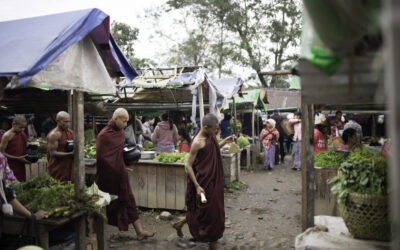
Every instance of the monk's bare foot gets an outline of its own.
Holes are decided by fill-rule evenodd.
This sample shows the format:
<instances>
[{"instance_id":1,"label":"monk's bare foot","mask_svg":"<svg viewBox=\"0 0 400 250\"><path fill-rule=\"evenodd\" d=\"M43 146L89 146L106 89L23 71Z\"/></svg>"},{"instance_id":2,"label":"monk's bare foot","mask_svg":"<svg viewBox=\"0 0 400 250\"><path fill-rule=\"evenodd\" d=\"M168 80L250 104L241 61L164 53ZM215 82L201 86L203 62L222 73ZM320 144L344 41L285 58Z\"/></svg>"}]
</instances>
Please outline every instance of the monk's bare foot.
<instances>
[{"instance_id":1,"label":"monk's bare foot","mask_svg":"<svg viewBox=\"0 0 400 250\"><path fill-rule=\"evenodd\" d=\"M182 231L183 223L180 222L182 221L179 221L174 223L173 222L172 227L177 231L177 235L182 238L184 236Z\"/></svg>"},{"instance_id":2,"label":"monk's bare foot","mask_svg":"<svg viewBox=\"0 0 400 250\"><path fill-rule=\"evenodd\" d=\"M153 237L156 233L157 232L153 232L143 231L141 233L137 234L137 237L138 241L141 241L147 238Z\"/></svg>"},{"instance_id":3,"label":"monk's bare foot","mask_svg":"<svg viewBox=\"0 0 400 250\"><path fill-rule=\"evenodd\" d=\"M216 242L212 242L211 244L210 242L210 249L213 250L226 250L229 249L220 244Z\"/></svg>"}]
</instances>

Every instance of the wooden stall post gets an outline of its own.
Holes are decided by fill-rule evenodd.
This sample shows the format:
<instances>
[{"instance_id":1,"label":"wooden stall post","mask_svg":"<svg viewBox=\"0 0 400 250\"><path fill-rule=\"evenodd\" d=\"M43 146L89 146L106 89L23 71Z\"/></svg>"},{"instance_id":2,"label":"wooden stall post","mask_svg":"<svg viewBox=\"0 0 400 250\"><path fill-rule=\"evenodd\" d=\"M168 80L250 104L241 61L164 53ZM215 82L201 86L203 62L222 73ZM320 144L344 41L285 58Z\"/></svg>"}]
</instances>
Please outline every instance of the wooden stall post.
<instances>
[{"instance_id":1,"label":"wooden stall post","mask_svg":"<svg viewBox=\"0 0 400 250\"><path fill-rule=\"evenodd\" d=\"M302 183L302 231L304 231L308 228L314 226L314 167L313 140L314 122L314 118L313 105L302 102L302 140L301 151Z\"/></svg>"},{"instance_id":2,"label":"wooden stall post","mask_svg":"<svg viewBox=\"0 0 400 250\"><path fill-rule=\"evenodd\" d=\"M237 122L236 117L237 113L236 110L236 106L235 97L232 97L233 113L233 123L234 127L233 129L234 135L237 135L238 133L238 131L236 130L237 126L236 128Z\"/></svg>"},{"instance_id":3,"label":"wooden stall post","mask_svg":"<svg viewBox=\"0 0 400 250\"><path fill-rule=\"evenodd\" d=\"M85 171L84 160L84 101L83 92L74 90L73 97L73 118L74 124L73 128L74 132L74 180L75 194L78 195L84 192ZM86 228L85 221L85 217L81 217L76 220L75 227L75 245L76 249L81 250L86 249L85 242Z\"/></svg>"},{"instance_id":4,"label":"wooden stall post","mask_svg":"<svg viewBox=\"0 0 400 250\"><path fill-rule=\"evenodd\" d=\"M68 114L69 112L71 119L73 116L73 95L72 91L67 91L68 108ZM70 127L72 130L74 122L72 118L71 120Z\"/></svg>"},{"instance_id":5,"label":"wooden stall post","mask_svg":"<svg viewBox=\"0 0 400 250\"><path fill-rule=\"evenodd\" d=\"M201 83L198 87L198 99L199 103L200 119L200 127L202 127L202 122L204 115L204 107L203 92L202 85Z\"/></svg>"},{"instance_id":6,"label":"wooden stall post","mask_svg":"<svg viewBox=\"0 0 400 250\"><path fill-rule=\"evenodd\" d=\"M398 70L400 67L400 19L397 17L400 10L400 2L395 0L390 0L385 2L385 14L382 16L385 18L384 33L388 53L387 54L387 60L385 64L386 80L387 91L388 99L387 99L390 116L388 126L392 145L391 160L389 166L389 172L390 180L389 184L390 194L390 198L392 230L392 249L400 249L400 184L398 180L400 179L400 171L399 167L400 161L400 133L397 131L400 126L400 100L398 97L398 93L400 93L400 71Z\"/></svg>"},{"instance_id":7,"label":"wooden stall post","mask_svg":"<svg viewBox=\"0 0 400 250\"><path fill-rule=\"evenodd\" d=\"M257 152L256 148L255 137L255 110L253 105L252 112L252 122L251 120L252 128L252 169L255 170L256 166Z\"/></svg>"}]
</instances>

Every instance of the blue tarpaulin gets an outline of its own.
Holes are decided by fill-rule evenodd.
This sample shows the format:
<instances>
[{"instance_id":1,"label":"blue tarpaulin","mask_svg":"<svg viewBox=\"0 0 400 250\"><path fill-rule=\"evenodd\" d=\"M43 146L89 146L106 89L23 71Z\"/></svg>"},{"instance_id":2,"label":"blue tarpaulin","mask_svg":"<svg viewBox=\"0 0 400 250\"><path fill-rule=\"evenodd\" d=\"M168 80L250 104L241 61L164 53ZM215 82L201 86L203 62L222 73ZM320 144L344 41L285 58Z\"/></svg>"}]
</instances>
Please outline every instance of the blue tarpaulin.
<instances>
[{"instance_id":1,"label":"blue tarpaulin","mask_svg":"<svg viewBox=\"0 0 400 250\"><path fill-rule=\"evenodd\" d=\"M0 76L18 76L18 82L23 85L26 86L32 77L47 66L63 52L72 45L80 41L89 35L101 54L103 55L108 63L105 65L111 65L113 71L119 75L123 75L132 81L138 74L127 59L120 50L115 41L110 33L110 23L109 16L98 9L87 9L82 10L38 17L2 22L0 22Z\"/></svg>"}]
</instances>

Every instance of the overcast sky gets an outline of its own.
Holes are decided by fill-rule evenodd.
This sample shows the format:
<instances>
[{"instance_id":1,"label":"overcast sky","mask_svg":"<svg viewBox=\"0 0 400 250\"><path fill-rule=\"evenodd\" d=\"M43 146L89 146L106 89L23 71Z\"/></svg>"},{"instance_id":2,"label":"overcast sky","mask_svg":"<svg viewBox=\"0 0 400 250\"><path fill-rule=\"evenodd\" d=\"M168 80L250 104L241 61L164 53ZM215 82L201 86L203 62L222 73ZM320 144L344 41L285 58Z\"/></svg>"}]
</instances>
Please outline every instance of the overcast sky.
<instances>
[{"instance_id":1,"label":"overcast sky","mask_svg":"<svg viewBox=\"0 0 400 250\"><path fill-rule=\"evenodd\" d=\"M138 40L135 44L135 52L138 57L145 57L149 58L154 57L156 48L158 43L153 39L149 39L152 25L153 25L151 21L145 19L145 10L151 8L158 6L165 2L164 0L0 0L0 21L10 20L45 15L76 10L91 8L97 8L110 15L111 19L116 21L123 22L135 27L139 28L139 36Z\"/></svg>"}]
</instances>

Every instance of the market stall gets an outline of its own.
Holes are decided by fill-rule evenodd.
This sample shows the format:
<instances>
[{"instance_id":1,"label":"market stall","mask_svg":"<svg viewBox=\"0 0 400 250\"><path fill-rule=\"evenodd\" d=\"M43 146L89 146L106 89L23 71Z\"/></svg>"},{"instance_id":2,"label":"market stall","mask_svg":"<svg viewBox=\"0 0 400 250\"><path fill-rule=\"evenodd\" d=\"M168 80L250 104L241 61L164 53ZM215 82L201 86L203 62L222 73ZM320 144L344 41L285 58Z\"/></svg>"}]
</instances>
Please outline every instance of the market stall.
<instances>
[{"instance_id":1,"label":"market stall","mask_svg":"<svg viewBox=\"0 0 400 250\"><path fill-rule=\"evenodd\" d=\"M83 92L110 93L115 91L115 84L111 78L122 76L132 79L138 74L121 52L110 33L109 16L96 8L51 15L4 22L0 23L1 30L0 49L3 55L0 60L1 91L6 87L11 89L24 88L29 93L29 87L41 88L46 90L55 89L64 90L67 94L68 105L73 123L73 129L75 134L74 151L74 191L76 199L83 194L85 173L83 157L83 143L84 137L83 128L84 96ZM76 249L85 249L85 217L75 213L76 231L75 229ZM62 222L51 222L46 219L41 222L45 225L53 225ZM42 237L46 238L46 230L44 228ZM67 217L66 220L72 221L72 217ZM36 103L28 103L33 107ZM22 98L21 103L26 104Z\"/></svg>"},{"instance_id":2,"label":"market stall","mask_svg":"<svg viewBox=\"0 0 400 250\"><path fill-rule=\"evenodd\" d=\"M386 101L383 93L383 64L378 67L373 64L373 60L382 56L379 49L382 43L379 38L380 30L376 17L380 14L380 5L363 5L360 0L350 4L338 4L328 1L321 5L317 5L314 1L305 1L305 9L306 23L303 29L303 38L307 37L307 42L303 43L302 56L299 63L299 72L301 77L302 93L302 184L303 188L302 201L302 226L303 230L314 226L315 200L321 198L316 195L314 183L320 175L316 171L314 167L313 141L314 119L314 114L323 110L382 111L386 110ZM344 164L340 165L340 174L329 182L336 184L332 190L338 195L338 201L343 204L341 211L346 225L353 237L367 239L390 240L388 206L388 199L386 182L380 184L376 182L368 184L371 180L365 177L375 175L385 182L386 160L368 150L351 153ZM359 192L348 193L343 189L350 183L356 183L355 187L359 187ZM371 189L368 193L363 189L363 185L371 185ZM296 245L297 250L313 246L309 244L304 246ZM361 43L369 44L367 47L359 47ZM365 167L374 171L365 172ZM380 219L373 221L378 214ZM333 27L344 27L337 30ZM354 166L358 167L350 171ZM374 170L380 169L380 173Z\"/></svg>"}]
</instances>

